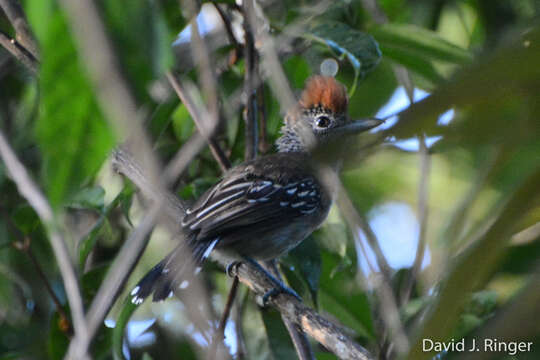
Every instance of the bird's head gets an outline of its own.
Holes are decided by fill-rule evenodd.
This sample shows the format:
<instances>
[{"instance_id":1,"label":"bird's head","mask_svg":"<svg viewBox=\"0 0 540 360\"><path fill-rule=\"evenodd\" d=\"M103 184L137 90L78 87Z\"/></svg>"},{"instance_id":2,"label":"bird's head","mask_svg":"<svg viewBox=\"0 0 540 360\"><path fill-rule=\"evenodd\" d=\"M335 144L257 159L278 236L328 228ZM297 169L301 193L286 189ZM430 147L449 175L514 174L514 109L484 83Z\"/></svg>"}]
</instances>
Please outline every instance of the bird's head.
<instances>
[{"instance_id":1,"label":"bird's head","mask_svg":"<svg viewBox=\"0 0 540 360\"><path fill-rule=\"evenodd\" d=\"M331 142L341 141L344 136L353 135L380 125L383 121L376 119L351 120L348 115L348 96L345 86L337 81L333 77L323 76L314 76L308 79L297 105L287 113L284 124L281 130L282 136L276 141L280 152L298 151L309 152Z\"/></svg>"}]
</instances>

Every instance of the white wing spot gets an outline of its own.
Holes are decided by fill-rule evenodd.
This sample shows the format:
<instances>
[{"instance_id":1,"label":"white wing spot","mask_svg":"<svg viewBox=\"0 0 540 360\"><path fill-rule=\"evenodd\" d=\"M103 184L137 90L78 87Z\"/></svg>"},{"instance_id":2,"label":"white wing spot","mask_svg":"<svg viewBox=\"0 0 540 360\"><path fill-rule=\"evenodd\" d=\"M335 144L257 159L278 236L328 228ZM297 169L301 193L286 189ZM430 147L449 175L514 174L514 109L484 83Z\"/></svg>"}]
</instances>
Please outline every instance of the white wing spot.
<instances>
[{"instance_id":1,"label":"white wing spot","mask_svg":"<svg viewBox=\"0 0 540 360\"><path fill-rule=\"evenodd\" d=\"M280 206L284 207L289 205L289 202L280 202Z\"/></svg>"},{"instance_id":2,"label":"white wing spot","mask_svg":"<svg viewBox=\"0 0 540 360\"><path fill-rule=\"evenodd\" d=\"M304 197L308 195L309 193L309 191L307 190L300 192L298 194L299 197Z\"/></svg>"},{"instance_id":3,"label":"white wing spot","mask_svg":"<svg viewBox=\"0 0 540 360\"><path fill-rule=\"evenodd\" d=\"M287 189L287 194L288 194L292 195L296 193L297 189L295 186L294 188L292 188L288 190Z\"/></svg>"},{"instance_id":4,"label":"white wing spot","mask_svg":"<svg viewBox=\"0 0 540 360\"><path fill-rule=\"evenodd\" d=\"M140 290L140 286L136 286L131 292L130 294L131 296L135 296L139 291Z\"/></svg>"},{"instance_id":5,"label":"white wing spot","mask_svg":"<svg viewBox=\"0 0 540 360\"><path fill-rule=\"evenodd\" d=\"M162 270L162 274L166 274L170 272L170 269L169 268L165 268Z\"/></svg>"},{"instance_id":6,"label":"white wing spot","mask_svg":"<svg viewBox=\"0 0 540 360\"><path fill-rule=\"evenodd\" d=\"M189 286L189 282L186 280L184 280L179 286L180 289L184 289L188 287Z\"/></svg>"},{"instance_id":7,"label":"white wing spot","mask_svg":"<svg viewBox=\"0 0 540 360\"><path fill-rule=\"evenodd\" d=\"M140 297L135 296L135 297L132 298L131 301L134 305L140 305L143 301L144 299Z\"/></svg>"},{"instance_id":8,"label":"white wing spot","mask_svg":"<svg viewBox=\"0 0 540 360\"><path fill-rule=\"evenodd\" d=\"M296 208L304 205L307 203L304 201L300 201L302 202L294 203L290 206L293 208Z\"/></svg>"},{"instance_id":9,"label":"white wing spot","mask_svg":"<svg viewBox=\"0 0 540 360\"><path fill-rule=\"evenodd\" d=\"M214 248L217 243L219 239L214 239L205 251L202 256L202 260L205 260L210 254Z\"/></svg>"}]
</instances>

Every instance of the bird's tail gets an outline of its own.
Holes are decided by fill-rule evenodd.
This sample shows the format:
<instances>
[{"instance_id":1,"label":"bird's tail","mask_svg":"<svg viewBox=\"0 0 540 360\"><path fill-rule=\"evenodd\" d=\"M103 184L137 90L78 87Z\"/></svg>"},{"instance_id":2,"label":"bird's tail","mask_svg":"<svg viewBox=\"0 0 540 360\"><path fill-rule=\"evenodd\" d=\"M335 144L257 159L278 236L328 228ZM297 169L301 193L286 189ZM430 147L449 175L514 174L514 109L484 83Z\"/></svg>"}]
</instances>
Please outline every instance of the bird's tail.
<instances>
[{"instance_id":1,"label":"bird's tail","mask_svg":"<svg viewBox=\"0 0 540 360\"><path fill-rule=\"evenodd\" d=\"M202 264L210 254L220 239L215 238L211 241L198 241L192 245L188 245L184 243L179 245L168 255L148 272L138 283L131 292L131 302L137 305L143 302L146 297L153 293L153 301L158 301L163 300L170 296L177 290L181 290L187 288L192 277L200 272ZM194 275L190 274L189 269L193 269Z\"/></svg>"}]
</instances>

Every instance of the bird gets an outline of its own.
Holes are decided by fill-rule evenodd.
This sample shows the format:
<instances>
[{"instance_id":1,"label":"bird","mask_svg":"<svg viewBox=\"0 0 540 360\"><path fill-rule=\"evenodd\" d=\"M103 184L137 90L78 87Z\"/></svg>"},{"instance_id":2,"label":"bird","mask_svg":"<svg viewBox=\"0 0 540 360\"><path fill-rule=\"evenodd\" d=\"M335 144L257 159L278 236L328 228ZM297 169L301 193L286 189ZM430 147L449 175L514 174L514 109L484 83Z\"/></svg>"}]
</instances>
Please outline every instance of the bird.
<instances>
[{"instance_id":1,"label":"bird","mask_svg":"<svg viewBox=\"0 0 540 360\"><path fill-rule=\"evenodd\" d=\"M308 79L297 103L285 115L280 137L276 141L277 152L242 163L228 170L217 183L211 187L187 209L184 218L180 220L186 241L179 245L144 276L132 290L131 301L135 304L140 304L153 293L153 301L163 300L189 285L187 269L199 274L203 263L212 253L249 262L264 270L260 262L275 260L298 245L323 223L327 216L332 203L333 191L321 179L320 168L314 158L316 153L324 153L331 143L342 143L343 137L372 129L381 124L382 120L371 118L352 121L348 114L348 97L346 87L332 76L314 75ZM274 278L278 291L285 291L298 295ZM328 160L334 165L338 163L339 159Z\"/></svg>"}]
</instances>

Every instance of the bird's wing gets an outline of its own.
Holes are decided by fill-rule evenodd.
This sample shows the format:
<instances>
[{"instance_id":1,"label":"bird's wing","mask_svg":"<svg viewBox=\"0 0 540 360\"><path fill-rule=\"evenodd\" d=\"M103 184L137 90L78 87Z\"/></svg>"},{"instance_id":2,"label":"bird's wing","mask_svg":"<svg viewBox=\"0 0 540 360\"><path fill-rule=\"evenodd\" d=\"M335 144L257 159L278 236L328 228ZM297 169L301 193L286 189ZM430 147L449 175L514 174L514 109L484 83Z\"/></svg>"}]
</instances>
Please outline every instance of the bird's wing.
<instances>
[{"instance_id":1,"label":"bird's wing","mask_svg":"<svg viewBox=\"0 0 540 360\"><path fill-rule=\"evenodd\" d=\"M246 226L253 225L264 227L268 225L280 226L299 217L314 213L319 207L321 196L321 188L311 175L298 176L294 179L285 181L278 177L274 178L251 174L242 173L227 177L208 191L188 212L181 225L197 233L197 240L208 240Z\"/></svg>"}]
</instances>

